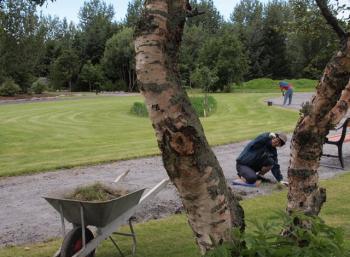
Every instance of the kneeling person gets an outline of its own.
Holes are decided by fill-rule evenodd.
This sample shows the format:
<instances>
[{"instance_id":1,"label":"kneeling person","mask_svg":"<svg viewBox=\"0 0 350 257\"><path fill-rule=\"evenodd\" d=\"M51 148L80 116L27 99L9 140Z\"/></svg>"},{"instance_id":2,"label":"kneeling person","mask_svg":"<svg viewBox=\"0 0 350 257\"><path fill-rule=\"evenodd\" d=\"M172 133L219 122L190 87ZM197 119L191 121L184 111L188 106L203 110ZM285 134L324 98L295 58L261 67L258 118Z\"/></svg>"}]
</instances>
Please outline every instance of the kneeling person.
<instances>
[{"instance_id":1,"label":"kneeling person","mask_svg":"<svg viewBox=\"0 0 350 257\"><path fill-rule=\"evenodd\" d=\"M257 137L252 141L244 148L242 152L236 160L236 167L238 176L248 184L253 184L260 181L265 179L261 177L271 170L272 173L276 180L281 183L286 184L286 182L282 181L283 177L280 170L280 165L278 164L277 151L276 147L280 147L285 144L287 140L287 136L283 133L263 133Z\"/></svg>"}]
</instances>

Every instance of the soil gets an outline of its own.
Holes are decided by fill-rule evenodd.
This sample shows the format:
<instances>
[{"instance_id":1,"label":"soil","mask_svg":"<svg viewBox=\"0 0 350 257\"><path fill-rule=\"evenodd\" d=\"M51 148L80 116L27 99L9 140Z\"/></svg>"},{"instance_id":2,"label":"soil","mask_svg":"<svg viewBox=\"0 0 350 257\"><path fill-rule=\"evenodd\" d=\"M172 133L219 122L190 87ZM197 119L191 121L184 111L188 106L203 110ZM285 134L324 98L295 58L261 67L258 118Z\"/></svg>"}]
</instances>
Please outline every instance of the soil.
<instances>
[{"instance_id":1,"label":"soil","mask_svg":"<svg viewBox=\"0 0 350 257\"><path fill-rule=\"evenodd\" d=\"M125 171L130 170L129 174L117 184L131 191L143 188L149 189L168 176L162 165L162 159L158 156L150 158L142 158L99 165L52 171L33 175L4 178L0 179L0 247L11 245L16 245L43 241L60 236L60 221L59 214L41 197L58 189L66 191L81 185L90 184L97 181L110 183ZM244 198L253 197L257 195L267 194L282 189L274 184L263 183L259 188L236 186L231 185L232 180L237 178L235 168L235 160L248 141L215 147L213 149L223 170L228 182L236 193L240 194ZM155 198L144 203L135 214L138 222L165 217L182 211L182 206L175 188L170 182ZM322 158L319 173L321 179L327 179L344 172L339 166L339 161L335 158ZM282 148L278 150L282 174L285 178L289 161L289 143ZM345 169L350 169L350 144L344 144ZM301 99L307 99L311 96L307 94L295 94L293 101L297 102ZM335 146L326 145L325 151L336 151ZM275 106L282 99L272 99ZM267 177L273 179L268 173ZM299 108L299 104L293 108Z\"/></svg>"}]
</instances>

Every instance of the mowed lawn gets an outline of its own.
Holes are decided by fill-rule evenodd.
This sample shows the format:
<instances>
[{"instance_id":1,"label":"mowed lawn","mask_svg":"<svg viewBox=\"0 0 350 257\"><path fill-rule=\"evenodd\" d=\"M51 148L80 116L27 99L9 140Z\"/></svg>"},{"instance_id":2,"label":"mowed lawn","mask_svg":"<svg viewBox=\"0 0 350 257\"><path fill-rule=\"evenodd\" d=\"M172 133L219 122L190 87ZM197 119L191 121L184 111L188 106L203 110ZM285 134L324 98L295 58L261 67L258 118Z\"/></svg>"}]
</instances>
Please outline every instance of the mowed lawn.
<instances>
[{"instance_id":1,"label":"mowed lawn","mask_svg":"<svg viewBox=\"0 0 350 257\"><path fill-rule=\"evenodd\" d=\"M144 223L136 224L135 229L137 236L138 243L136 257L163 257L167 256L176 257L199 257L200 255L195 243L191 230L184 215L174 215L167 218ZM348 196L350 193L350 175L349 173L336 178L321 182L321 185L327 189L327 200L322 209L320 216L325 220L327 224L336 227L340 227L344 229L345 242L346 248L350 250L350 227L349 223L350 215L350 206ZM286 206L287 196L287 190L285 189L281 192L277 192L267 196L261 196L242 201L241 203L245 211L245 218L247 222L247 232L252 232L255 228L250 222L255 220L261 223L268 221L272 221L276 211L284 211ZM48 257L53 255L62 243L61 239L48 242L21 246L0 248L0 256L5 257ZM117 255L116 250L110 241L106 239L98 249L96 257L111 257ZM130 238L120 238L119 236L118 241L121 245L122 249L130 253Z\"/></svg>"},{"instance_id":2,"label":"mowed lawn","mask_svg":"<svg viewBox=\"0 0 350 257\"><path fill-rule=\"evenodd\" d=\"M149 119L134 116L129 113L132 104L136 101L144 101L141 96L114 97L101 96L94 98L82 98L77 100L3 105L0 106L0 176L10 176L46 170L132 158L143 156L159 154L153 130ZM255 94L214 94L215 99L219 102L217 112L210 117L201 119L210 145L224 144L252 138L260 132L269 131L291 131L294 127L298 116L298 112L274 107L268 107L263 100L272 94Z\"/></svg>"}]
</instances>

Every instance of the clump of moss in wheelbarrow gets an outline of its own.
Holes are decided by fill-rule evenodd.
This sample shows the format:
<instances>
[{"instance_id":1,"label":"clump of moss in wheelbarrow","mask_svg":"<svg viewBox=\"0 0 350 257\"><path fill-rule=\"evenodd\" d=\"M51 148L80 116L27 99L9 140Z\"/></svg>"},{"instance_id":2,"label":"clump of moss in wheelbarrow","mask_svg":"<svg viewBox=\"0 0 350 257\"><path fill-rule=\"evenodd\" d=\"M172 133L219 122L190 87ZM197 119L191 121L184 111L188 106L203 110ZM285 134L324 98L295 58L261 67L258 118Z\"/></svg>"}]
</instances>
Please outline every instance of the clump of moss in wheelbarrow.
<instances>
[{"instance_id":1,"label":"clump of moss in wheelbarrow","mask_svg":"<svg viewBox=\"0 0 350 257\"><path fill-rule=\"evenodd\" d=\"M90 257L94 256L95 250L102 241L108 238L112 241L119 253L123 256L123 253L111 235L114 234L131 237L133 241L132 250L133 256L136 249L136 236L133 229L131 217L141 203L157 194L169 181L163 180L150 190L143 196L145 188L140 189L133 191L122 189L115 189L100 183L77 188L69 193L59 194L55 194L43 197L60 213L62 226L63 242L61 248L55 253L54 257L81 257L86 256ZM129 222L130 233L120 233L116 231L120 226ZM65 228L65 220L73 224L73 228L70 232L66 233ZM92 226L96 227L96 231L95 236L87 226Z\"/></svg>"},{"instance_id":2,"label":"clump of moss in wheelbarrow","mask_svg":"<svg viewBox=\"0 0 350 257\"><path fill-rule=\"evenodd\" d=\"M99 182L97 182L91 185L77 187L74 191L64 196L65 199L76 200L81 201L100 202L112 200L128 194L129 192L128 190L121 188L119 189L113 188L107 185L105 185Z\"/></svg>"}]
</instances>

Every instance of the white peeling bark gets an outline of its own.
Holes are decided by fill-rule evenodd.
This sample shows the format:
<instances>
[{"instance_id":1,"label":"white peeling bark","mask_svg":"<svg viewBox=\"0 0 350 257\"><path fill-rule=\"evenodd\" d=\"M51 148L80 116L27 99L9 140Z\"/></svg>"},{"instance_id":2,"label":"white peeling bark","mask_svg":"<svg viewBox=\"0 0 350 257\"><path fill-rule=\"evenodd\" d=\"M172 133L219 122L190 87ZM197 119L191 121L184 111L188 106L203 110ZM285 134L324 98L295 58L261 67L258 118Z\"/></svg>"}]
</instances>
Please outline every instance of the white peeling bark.
<instances>
[{"instance_id":1,"label":"white peeling bark","mask_svg":"<svg viewBox=\"0 0 350 257\"><path fill-rule=\"evenodd\" d=\"M291 154L290 165L288 171L289 184L288 203L287 207L288 211L301 211L310 215L318 215L324 202L326 201L326 190L319 187L318 174L319 163L325 138L331 128L345 116L349 106L349 96L350 60L350 39L348 38L343 47L332 59L328 64L320 81L317 87L317 91L310 104L303 107L301 111L302 114L296 126L291 143Z\"/></svg>"},{"instance_id":2,"label":"white peeling bark","mask_svg":"<svg viewBox=\"0 0 350 257\"><path fill-rule=\"evenodd\" d=\"M220 244L224 242L232 240L231 235L232 226L244 227L243 210L227 186L226 181L221 168L205 137L202 126L189 101L187 94L181 87L177 65L177 54L181 41L186 15L187 0L150 0L145 2L145 12L137 27L135 43L136 57L136 70L139 87L141 92L145 98L146 103L166 170L171 180L178 190L198 245L202 254Z\"/></svg>"}]
</instances>

